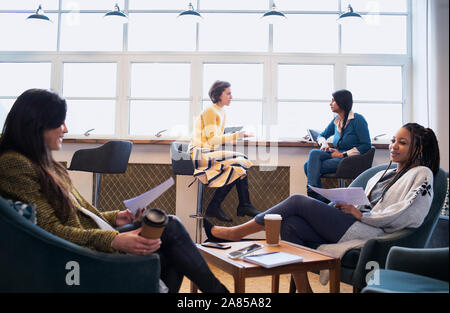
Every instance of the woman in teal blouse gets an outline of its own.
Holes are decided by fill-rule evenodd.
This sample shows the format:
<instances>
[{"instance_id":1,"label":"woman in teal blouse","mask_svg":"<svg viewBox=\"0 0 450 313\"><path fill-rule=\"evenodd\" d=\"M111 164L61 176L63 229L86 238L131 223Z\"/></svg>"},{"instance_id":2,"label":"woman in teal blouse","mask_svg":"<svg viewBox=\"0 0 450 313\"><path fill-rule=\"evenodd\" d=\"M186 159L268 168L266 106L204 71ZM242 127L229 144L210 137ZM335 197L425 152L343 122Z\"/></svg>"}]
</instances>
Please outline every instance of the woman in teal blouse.
<instances>
[{"instance_id":1,"label":"woman in teal blouse","mask_svg":"<svg viewBox=\"0 0 450 313\"><path fill-rule=\"evenodd\" d=\"M329 202L328 201L310 189L309 186L322 187L320 178L322 174L331 173L335 173L340 162L346 157L354 155L363 154L371 148L371 142L367 123L363 116L352 111L353 100L351 91L343 89L337 91L332 94L333 98L330 104L331 111L337 114L322 133L320 133L318 140L321 149L314 149L310 151L308 160L304 165L304 170L307 177L307 191L308 195L325 202ZM327 140L330 136L334 136L333 141L334 149L328 146Z\"/></svg>"}]
</instances>

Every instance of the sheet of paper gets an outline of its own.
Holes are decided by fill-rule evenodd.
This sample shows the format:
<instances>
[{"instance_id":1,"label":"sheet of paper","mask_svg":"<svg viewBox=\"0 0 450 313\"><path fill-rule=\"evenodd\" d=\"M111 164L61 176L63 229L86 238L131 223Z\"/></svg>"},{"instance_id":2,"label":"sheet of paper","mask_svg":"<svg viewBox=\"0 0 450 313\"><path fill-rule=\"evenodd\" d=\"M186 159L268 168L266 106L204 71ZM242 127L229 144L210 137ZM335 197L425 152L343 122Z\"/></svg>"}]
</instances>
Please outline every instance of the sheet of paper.
<instances>
[{"instance_id":1,"label":"sheet of paper","mask_svg":"<svg viewBox=\"0 0 450 313\"><path fill-rule=\"evenodd\" d=\"M326 189L309 186L312 190L318 193L331 201L335 203L342 203L355 205L371 205L362 187L335 188L331 189Z\"/></svg>"},{"instance_id":2,"label":"sheet of paper","mask_svg":"<svg viewBox=\"0 0 450 313\"><path fill-rule=\"evenodd\" d=\"M136 214L137 210L141 208L146 208L149 204L155 200L171 187L175 183L172 177L167 180L156 187L134 198L123 201L126 207L134 214Z\"/></svg>"}]
</instances>

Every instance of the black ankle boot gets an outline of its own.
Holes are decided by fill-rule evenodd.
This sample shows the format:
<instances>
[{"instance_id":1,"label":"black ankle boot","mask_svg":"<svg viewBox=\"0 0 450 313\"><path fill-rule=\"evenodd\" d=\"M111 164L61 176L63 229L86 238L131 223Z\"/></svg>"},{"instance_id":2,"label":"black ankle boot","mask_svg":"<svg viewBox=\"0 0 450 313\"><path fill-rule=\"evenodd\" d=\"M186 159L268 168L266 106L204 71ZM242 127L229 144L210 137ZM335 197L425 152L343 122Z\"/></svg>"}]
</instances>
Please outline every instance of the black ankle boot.
<instances>
[{"instance_id":1,"label":"black ankle boot","mask_svg":"<svg viewBox=\"0 0 450 313\"><path fill-rule=\"evenodd\" d=\"M237 208L237 215L239 216L243 216L247 215L248 216L253 217L260 213L262 213L256 209L251 203L248 203L243 205L239 204L239 205Z\"/></svg>"},{"instance_id":2,"label":"black ankle boot","mask_svg":"<svg viewBox=\"0 0 450 313\"><path fill-rule=\"evenodd\" d=\"M243 216L247 215L248 216L253 217L260 213L252 204L250 201L250 198L248 188L248 179L246 176L244 179L240 180L238 179L236 183L236 187L238 194L239 200L239 204L237 208L237 215L239 216Z\"/></svg>"},{"instance_id":3,"label":"black ankle boot","mask_svg":"<svg viewBox=\"0 0 450 313\"><path fill-rule=\"evenodd\" d=\"M227 222L232 222L232 219L227 215L223 211L220 206L221 205L210 203L207 208L205 214L205 216L210 217L214 217L222 221Z\"/></svg>"},{"instance_id":4,"label":"black ankle boot","mask_svg":"<svg viewBox=\"0 0 450 313\"><path fill-rule=\"evenodd\" d=\"M209 204L205 212L205 216L210 217L215 217L220 220L226 222L232 222L232 219L224 213L220 206L221 202L222 203L226 196L232 188L234 184L230 184L218 188L214 194L213 198Z\"/></svg>"}]
</instances>

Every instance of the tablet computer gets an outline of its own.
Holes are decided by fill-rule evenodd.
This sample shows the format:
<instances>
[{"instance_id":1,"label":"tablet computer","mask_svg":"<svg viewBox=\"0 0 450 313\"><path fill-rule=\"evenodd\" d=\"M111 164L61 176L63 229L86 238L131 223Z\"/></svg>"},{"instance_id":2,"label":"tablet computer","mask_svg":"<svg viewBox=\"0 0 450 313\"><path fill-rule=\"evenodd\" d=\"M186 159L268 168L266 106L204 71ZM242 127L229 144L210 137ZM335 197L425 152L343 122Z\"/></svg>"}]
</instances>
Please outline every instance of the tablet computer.
<instances>
[{"instance_id":1,"label":"tablet computer","mask_svg":"<svg viewBox=\"0 0 450 313\"><path fill-rule=\"evenodd\" d=\"M224 134L230 133L234 133L238 131L242 130L243 126L236 126L234 127L225 127L224 130Z\"/></svg>"},{"instance_id":2,"label":"tablet computer","mask_svg":"<svg viewBox=\"0 0 450 313\"><path fill-rule=\"evenodd\" d=\"M307 129L307 132L310 139L310 141L315 142L317 142L317 140L319 136L320 133L318 131L311 129Z\"/></svg>"}]
</instances>

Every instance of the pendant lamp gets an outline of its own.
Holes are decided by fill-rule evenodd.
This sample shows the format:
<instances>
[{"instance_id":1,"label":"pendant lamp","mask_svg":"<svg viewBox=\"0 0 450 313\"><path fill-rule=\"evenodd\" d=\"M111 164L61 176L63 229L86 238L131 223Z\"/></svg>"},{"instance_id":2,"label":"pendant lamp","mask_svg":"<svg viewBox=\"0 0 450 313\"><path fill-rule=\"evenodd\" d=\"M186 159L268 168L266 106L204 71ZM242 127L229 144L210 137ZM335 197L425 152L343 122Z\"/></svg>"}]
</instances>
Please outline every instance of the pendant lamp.
<instances>
[{"instance_id":1,"label":"pendant lamp","mask_svg":"<svg viewBox=\"0 0 450 313\"><path fill-rule=\"evenodd\" d=\"M123 24L128 22L128 16L122 11L120 9L117 3L116 3L114 7L114 10L108 12L104 15L104 19L111 22L116 23L121 23Z\"/></svg>"},{"instance_id":2,"label":"pendant lamp","mask_svg":"<svg viewBox=\"0 0 450 313\"><path fill-rule=\"evenodd\" d=\"M52 23L52 22L49 17L45 15L43 10L41 4L39 4L38 8L35 13L27 17L26 20L32 22L36 22L41 23L41 21L45 22L49 22Z\"/></svg>"},{"instance_id":3,"label":"pendant lamp","mask_svg":"<svg viewBox=\"0 0 450 313\"><path fill-rule=\"evenodd\" d=\"M274 24L286 21L288 19L287 18L283 12L278 11L276 6L274 2L271 10L264 13L262 17L261 16L261 20L266 22L270 24Z\"/></svg>"}]
</instances>

